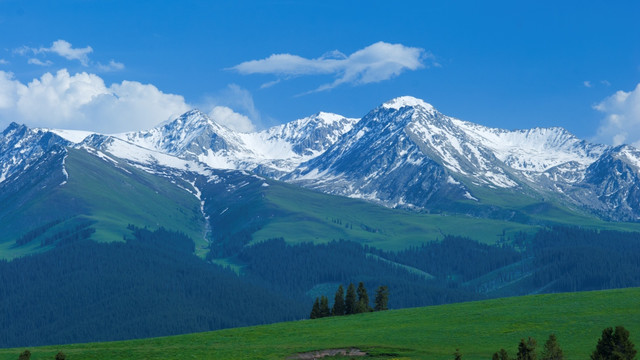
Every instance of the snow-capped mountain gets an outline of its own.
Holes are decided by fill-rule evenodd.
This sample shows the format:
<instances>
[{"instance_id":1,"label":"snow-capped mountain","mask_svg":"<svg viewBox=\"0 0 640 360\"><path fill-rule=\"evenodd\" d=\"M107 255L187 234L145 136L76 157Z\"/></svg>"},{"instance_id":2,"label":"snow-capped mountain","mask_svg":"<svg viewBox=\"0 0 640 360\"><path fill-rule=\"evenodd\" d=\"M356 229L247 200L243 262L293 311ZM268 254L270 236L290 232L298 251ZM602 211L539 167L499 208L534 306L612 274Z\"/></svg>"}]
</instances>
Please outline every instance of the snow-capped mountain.
<instances>
[{"instance_id":1,"label":"snow-capped mountain","mask_svg":"<svg viewBox=\"0 0 640 360\"><path fill-rule=\"evenodd\" d=\"M632 205L638 186L628 179L638 176L636 151L629 147L624 156L604 145L592 144L577 138L562 128L541 128L511 131L486 127L446 116L424 101L411 97L400 97L383 104L369 113L346 134L323 154L301 165L285 179L290 181L331 193L374 200L393 207L400 206L428 208L444 198L448 201L482 201L474 189L478 187L510 190L544 198L552 194L575 204L586 206L606 217L629 220L640 219L640 207ZM617 154L618 171L609 160L603 174L594 175L596 164L612 157L611 150ZM607 183L620 185L619 192L626 195L611 197L611 189L605 190Z\"/></svg>"},{"instance_id":2,"label":"snow-capped mountain","mask_svg":"<svg viewBox=\"0 0 640 360\"><path fill-rule=\"evenodd\" d=\"M62 150L71 143L50 131L42 129L30 129L23 125L19 125L15 123L11 123L0 135L0 183L13 175L24 171L43 156L55 149Z\"/></svg>"},{"instance_id":3,"label":"snow-capped mountain","mask_svg":"<svg viewBox=\"0 0 640 360\"><path fill-rule=\"evenodd\" d=\"M359 119L352 119L324 112L258 132L240 133L225 127L198 110L190 111L172 121L147 131L108 135L60 130L30 129L13 123L3 132L0 141L0 183L13 174L29 167L31 163L55 146L73 146L104 158L113 157L127 160L132 165L153 172L160 168L194 172L205 176L212 169L242 170L290 182L332 194L367 199L387 206L426 209L448 208L455 203L471 206L497 206L487 198L500 197L500 193L520 194L535 199L554 199L570 207L587 209L607 219L634 221L640 220L640 182L640 152L629 145L613 148L580 140L562 128L538 128L514 131L487 127L444 115L422 100L407 96L388 101Z\"/></svg>"},{"instance_id":4,"label":"snow-capped mountain","mask_svg":"<svg viewBox=\"0 0 640 360\"><path fill-rule=\"evenodd\" d=\"M321 112L315 115L271 128L260 132L246 133L235 132L217 123L199 110L193 110L160 127L145 131L115 135L116 137L141 147L187 159L201 162L213 168L249 170L277 177L294 169L301 163L321 154L343 134L349 131L357 119L350 119L334 114Z\"/></svg>"}]
</instances>

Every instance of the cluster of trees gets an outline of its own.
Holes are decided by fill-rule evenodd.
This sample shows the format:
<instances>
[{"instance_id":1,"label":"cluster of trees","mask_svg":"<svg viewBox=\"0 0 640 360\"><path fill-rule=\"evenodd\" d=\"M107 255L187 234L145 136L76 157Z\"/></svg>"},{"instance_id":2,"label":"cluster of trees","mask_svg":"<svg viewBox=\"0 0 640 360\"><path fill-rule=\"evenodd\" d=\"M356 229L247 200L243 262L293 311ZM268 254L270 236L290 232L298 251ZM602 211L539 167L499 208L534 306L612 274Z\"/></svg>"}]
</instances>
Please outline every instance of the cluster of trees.
<instances>
[{"instance_id":1,"label":"cluster of trees","mask_svg":"<svg viewBox=\"0 0 640 360\"><path fill-rule=\"evenodd\" d=\"M18 360L30 360L31 356L31 352L27 349L28 350L25 350L19 355ZM54 358L56 360L66 360L66 355L62 352L61 351L57 353Z\"/></svg>"},{"instance_id":2,"label":"cluster of trees","mask_svg":"<svg viewBox=\"0 0 640 360\"><path fill-rule=\"evenodd\" d=\"M622 326L618 326L614 329L610 327L604 329L595 349L590 356L592 360L634 360L637 352L634 348L634 344L630 340L629 331ZM540 360L565 360L563 351L559 345L555 334L551 334L545 343L542 351L540 355ZM515 360L537 360L538 358L536 351L537 343L534 338L530 337L526 340L521 338ZM493 354L492 360L511 360L507 352L504 348ZM461 355L458 349L454 354L455 360L461 360Z\"/></svg>"},{"instance_id":3,"label":"cluster of trees","mask_svg":"<svg viewBox=\"0 0 640 360\"><path fill-rule=\"evenodd\" d=\"M387 285L393 296L389 301L389 308L413 307L485 299L483 295L450 285L447 280L431 278L388 260L379 250L351 241L340 240L321 244L306 243L288 244L281 238L275 238L244 248L236 257L237 261L244 265L243 274L254 283L267 284L271 288L283 293L287 293L305 303L309 301L306 293L316 285L326 283L347 284L364 280L370 288L374 289L381 285Z\"/></svg>"},{"instance_id":4,"label":"cluster of trees","mask_svg":"<svg viewBox=\"0 0 640 360\"><path fill-rule=\"evenodd\" d=\"M59 242L69 242L87 239L95 232L95 229L91 227L92 222L85 220L77 221L73 223L64 225L64 228L48 231L63 222L63 220L56 220L45 224L26 233L15 241L16 246L21 246L29 243L38 238L40 238L40 246L43 247Z\"/></svg>"},{"instance_id":5,"label":"cluster of trees","mask_svg":"<svg viewBox=\"0 0 640 360\"><path fill-rule=\"evenodd\" d=\"M332 316L339 316L376 311L388 310L389 291L387 286L380 285L376 292L374 303L374 308L369 307L369 297L363 282L359 282L357 290L352 282L349 285L345 296L343 285L339 285L335 295L333 308L329 308L329 300L325 295L315 299L310 315L310 319L313 319Z\"/></svg>"},{"instance_id":6,"label":"cluster of trees","mask_svg":"<svg viewBox=\"0 0 640 360\"><path fill-rule=\"evenodd\" d=\"M117 243L99 243L92 241L81 241L58 245L50 251L8 261L0 260L0 322L3 328L0 332L0 348L116 340L161 336L302 319L308 316L308 300L302 301L270 289L266 285L253 283L229 270L202 260L191 253L192 240L178 233L161 230L152 231L143 229L135 232L136 237Z\"/></svg>"},{"instance_id":7,"label":"cluster of trees","mask_svg":"<svg viewBox=\"0 0 640 360\"><path fill-rule=\"evenodd\" d=\"M57 220L50 222L40 226L28 232L16 240L15 242L17 246L21 246L26 244L43 234L48 230L54 226L60 224L63 220Z\"/></svg>"}]
</instances>

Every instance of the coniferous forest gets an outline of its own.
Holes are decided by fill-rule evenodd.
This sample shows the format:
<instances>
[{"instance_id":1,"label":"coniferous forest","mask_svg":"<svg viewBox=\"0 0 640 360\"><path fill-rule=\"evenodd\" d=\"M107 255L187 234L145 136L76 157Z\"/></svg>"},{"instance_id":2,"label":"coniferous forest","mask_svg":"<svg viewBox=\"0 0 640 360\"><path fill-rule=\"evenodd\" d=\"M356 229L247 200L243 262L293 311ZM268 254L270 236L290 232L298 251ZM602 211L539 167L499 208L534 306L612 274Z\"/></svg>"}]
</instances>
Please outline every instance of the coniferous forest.
<instances>
[{"instance_id":1,"label":"coniferous forest","mask_svg":"<svg viewBox=\"0 0 640 360\"><path fill-rule=\"evenodd\" d=\"M0 335L0 346L5 347L150 337L307 318L317 297L322 316L332 315L341 287L344 304L338 304L338 315L357 305L362 292L350 295L349 283L376 290L367 295L369 307L376 307L375 298L383 285L386 296L385 308L412 307L533 293L575 291L640 286L640 263L634 254L640 253L640 234L586 230L574 228L549 228L532 235L521 234L493 245L481 244L471 239L447 236L438 242L432 242L398 252L388 252L343 240L320 244L287 244L285 239L274 239L241 248L236 255L237 272L208 262L193 255L194 243L186 235L161 228L153 231L130 226L131 235L122 242L105 244L86 240L81 235L89 231L90 227L78 227L78 236L67 234L56 241L56 247L50 251L0 263L0 321L4 328ZM355 296L355 305L349 302Z\"/></svg>"}]
</instances>

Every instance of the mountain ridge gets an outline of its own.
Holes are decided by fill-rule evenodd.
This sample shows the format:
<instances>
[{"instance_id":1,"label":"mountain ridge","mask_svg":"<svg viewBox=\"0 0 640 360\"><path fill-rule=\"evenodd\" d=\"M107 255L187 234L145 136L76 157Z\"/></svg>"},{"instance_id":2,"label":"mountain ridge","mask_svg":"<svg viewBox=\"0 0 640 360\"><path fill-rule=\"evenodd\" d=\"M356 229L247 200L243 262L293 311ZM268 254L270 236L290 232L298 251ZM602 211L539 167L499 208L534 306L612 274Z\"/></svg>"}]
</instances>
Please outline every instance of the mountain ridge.
<instances>
[{"instance_id":1,"label":"mountain ridge","mask_svg":"<svg viewBox=\"0 0 640 360\"><path fill-rule=\"evenodd\" d=\"M208 168L247 171L263 176L283 180L327 193L363 199L387 206L430 211L449 207L451 203L478 203L493 206L492 200L483 195L485 188L498 194L505 191L520 193L536 199L552 199L566 206L594 213L607 220L624 221L640 221L640 202L637 198L638 186L633 180L640 170L640 153L631 146L614 147L586 142L560 127L511 130L492 128L447 116L423 100L408 95L387 101L358 120L324 112L264 130L250 133L234 132L195 108L173 120L149 130L109 135L61 130L31 129L12 123L2 134L0 140L2 165L0 182L46 150L48 141L64 146L95 147L108 154L125 159L144 169L158 165L205 174ZM21 151L20 145L32 143L33 151Z\"/></svg>"}]
</instances>

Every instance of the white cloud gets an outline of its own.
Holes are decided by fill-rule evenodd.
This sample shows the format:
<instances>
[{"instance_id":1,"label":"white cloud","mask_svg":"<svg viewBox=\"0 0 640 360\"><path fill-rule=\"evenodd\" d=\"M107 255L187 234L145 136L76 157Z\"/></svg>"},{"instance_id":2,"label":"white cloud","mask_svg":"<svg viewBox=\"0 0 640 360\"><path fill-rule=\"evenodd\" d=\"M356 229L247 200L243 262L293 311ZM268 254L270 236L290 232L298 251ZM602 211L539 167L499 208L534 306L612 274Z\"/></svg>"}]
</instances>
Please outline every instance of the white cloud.
<instances>
[{"instance_id":1,"label":"white cloud","mask_svg":"<svg viewBox=\"0 0 640 360\"><path fill-rule=\"evenodd\" d=\"M13 74L8 72L0 71L0 115L5 111L9 111L14 108L18 98L18 93L24 86L19 82L13 79ZM0 122L3 120L0 118Z\"/></svg>"},{"instance_id":2,"label":"white cloud","mask_svg":"<svg viewBox=\"0 0 640 360\"><path fill-rule=\"evenodd\" d=\"M174 118L191 109L182 96L164 93L151 84L143 84L133 81L125 81L106 86L103 79L96 75L84 72L71 75L64 69L54 74L48 72L26 84L14 79L11 73L0 71L0 127L5 128L9 121L21 122L31 126L88 130L108 133L130 131L150 128L161 122Z\"/></svg>"},{"instance_id":3,"label":"white cloud","mask_svg":"<svg viewBox=\"0 0 640 360\"><path fill-rule=\"evenodd\" d=\"M44 47L36 48L25 46L20 47L13 50L13 53L23 56L35 55L42 57L46 57L47 54L54 54L71 61L78 60L84 67L95 66L96 70L105 71L115 71L124 69L124 64L111 59L108 64L96 63L90 60L89 55L93 52L93 48L90 45L83 48L74 48L70 42L60 39L55 41L54 41L50 47ZM43 60L34 57L29 59L27 63L42 66L48 66L52 64L52 60Z\"/></svg>"},{"instance_id":4,"label":"white cloud","mask_svg":"<svg viewBox=\"0 0 640 360\"><path fill-rule=\"evenodd\" d=\"M9 63L10 62L4 59L0 59L0 65L8 65Z\"/></svg>"},{"instance_id":5,"label":"white cloud","mask_svg":"<svg viewBox=\"0 0 640 360\"><path fill-rule=\"evenodd\" d=\"M89 59L88 54L94 51L90 45L84 48L73 48L71 43L61 39L53 42L52 47L45 48L41 47L40 49L35 50L35 53L45 53L49 52L54 53L69 60L78 60L84 66L89 66Z\"/></svg>"},{"instance_id":6,"label":"white cloud","mask_svg":"<svg viewBox=\"0 0 640 360\"><path fill-rule=\"evenodd\" d=\"M203 109L212 109L209 113L215 121L220 123L232 129L244 132L254 131L257 128L255 123L260 124L261 116L255 105L252 94L248 90L243 88L236 84L229 84L226 88L220 91L214 96L207 97L199 107ZM232 110L233 114L229 113L226 109ZM216 118L217 115L220 119Z\"/></svg>"},{"instance_id":7,"label":"white cloud","mask_svg":"<svg viewBox=\"0 0 640 360\"><path fill-rule=\"evenodd\" d=\"M28 64L32 64L42 66L49 66L53 64L53 62L49 60L44 61L44 62L39 59L35 58L31 58L28 60Z\"/></svg>"},{"instance_id":8,"label":"white cloud","mask_svg":"<svg viewBox=\"0 0 640 360\"><path fill-rule=\"evenodd\" d=\"M430 60L433 66L439 66L435 61L435 57L421 48L407 47L401 44L392 44L384 42L377 42L347 56L336 50L325 54L318 58L308 59L297 55L285 54L274 54L264 59L244 62L231 68L242 74L272 74L282 77L325 74L333 75L337 78L333 82L322 85L315 90L320 91L331 89L342 84L349 83L358 85L383 81L399 75L403 72L409 70L415 70L425 67L425 61ZM271 86L274 82L268 82L265 87Z\"/></svg>"},{"instance_id":9,"label":"white cloud","mask_svg":"<svg viewBox=\"0 0 640 360\"><path fill-rule=\"evenodd\" d=\"M590 81L585 81L584 80L583 85L588 88L594 87L593 86Z\"/></svg>"},{"instance_id":10,"label":"white cloud","mask_svg":"<svg viewBox=\"0 0 640 360\"><path fill-rule=\"evenodd\" d=\"M123 70L125 67L123 63L117 62L113 60L109 60L111 61L106 65L103 64L98 62L97 65L98 69L102 71L112 71Z\"/></svg>"},{"instance_id":11,"label":"white cloud","mask_svg":"<svg viewBox=\"0 0 640 360\"><path fill-rule=\"evenodd\" d=\"M640 82L633 91L626 92L621 90L606 98L601 102L593 107L606 115L601 124L598 130L597 135L598 140L615 145L626 144L631 144L640 148Z\"/></svg>"},{"instance_id":12,"label":"white cloud","mask_svg":"<svg viewBox=\"0 0 640 360\"><path fill-rule=\"evenodd\" d=\"M224 106L214 106L209 115L214 121L231 129L236 131L243 132L251 132L255 130L255 127L252 122L247 116L234 112L231 108Z\"/></svg>"}]
</instances>

